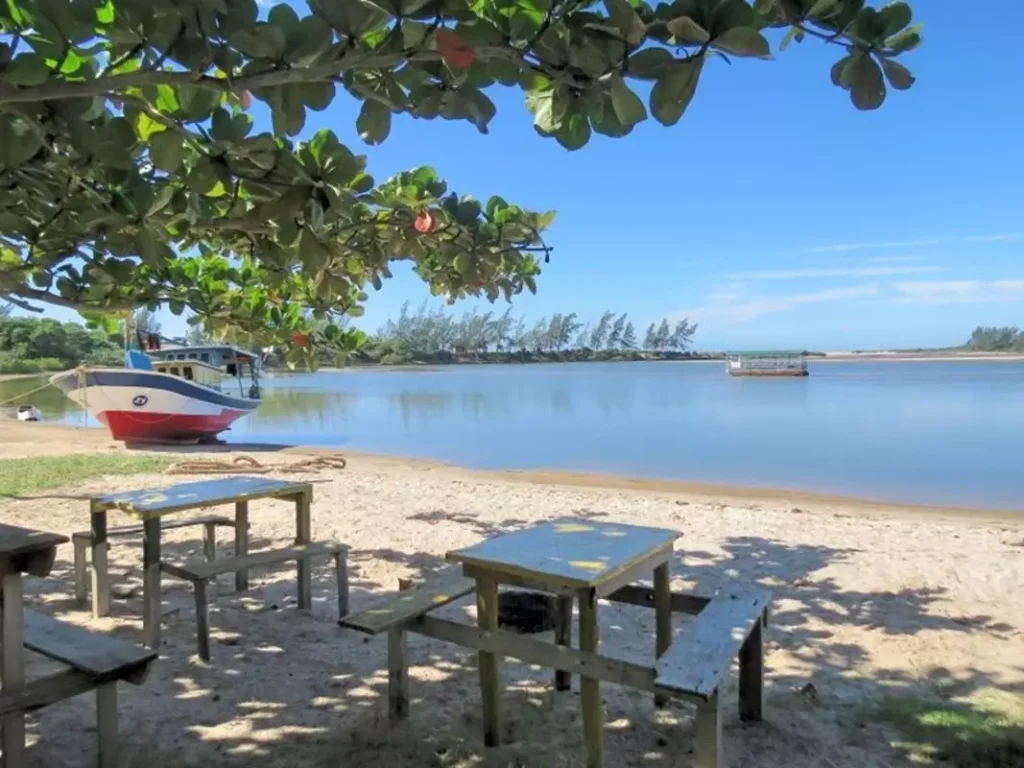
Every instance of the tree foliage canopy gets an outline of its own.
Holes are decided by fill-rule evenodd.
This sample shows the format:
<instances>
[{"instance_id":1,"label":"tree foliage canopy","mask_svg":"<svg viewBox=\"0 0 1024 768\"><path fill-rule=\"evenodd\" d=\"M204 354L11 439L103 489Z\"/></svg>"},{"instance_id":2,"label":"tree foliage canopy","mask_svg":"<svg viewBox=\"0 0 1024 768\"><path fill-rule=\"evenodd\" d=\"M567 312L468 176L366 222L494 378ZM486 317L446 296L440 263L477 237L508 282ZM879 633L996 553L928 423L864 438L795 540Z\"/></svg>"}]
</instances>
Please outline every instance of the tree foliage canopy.
<instances>
[{"instance_id":1,"label":"tree foliage canopy","mask_svg":"<svg viewBox=\"0 0 1024 768\"><path fill-rule=\"evenodd\" d=\"M456 194L427 166L376 183L365 162L326 128L299 142L310 113L325 109L340 91L362 102L356 126L364 143L384 142L395 114L468 121L485 133L496 109L488 94L497 84L522 89L537 132L573 150L583 147L594 133L623 137L649 115L667 126L678 122L695 94L703 68L717 57L771 57L766 28L789 28L782 45L811 35L842 48L830 75L860 109L878 108L890 87L909 88L914 77L895 59L921 42L907 3L897 2L876 10L857 0L678 0L653 6L637 0L312 0L304 16L282 3L261 16L255 0L4 0L0 10L0 295L24 307L38 301L103 311L167 304L175 313L189 309L211 330L229 324L307 343L306 331L318 327L316 341L351 350L359 336L322 320L361 313L367 286L380 287L395 260L409 260L436 295L502 297L534 289L552 213L535 213L494 195L484 203ZM254 133L254 100L269 109L271 131Z\"/></svg>"}]
</instances>

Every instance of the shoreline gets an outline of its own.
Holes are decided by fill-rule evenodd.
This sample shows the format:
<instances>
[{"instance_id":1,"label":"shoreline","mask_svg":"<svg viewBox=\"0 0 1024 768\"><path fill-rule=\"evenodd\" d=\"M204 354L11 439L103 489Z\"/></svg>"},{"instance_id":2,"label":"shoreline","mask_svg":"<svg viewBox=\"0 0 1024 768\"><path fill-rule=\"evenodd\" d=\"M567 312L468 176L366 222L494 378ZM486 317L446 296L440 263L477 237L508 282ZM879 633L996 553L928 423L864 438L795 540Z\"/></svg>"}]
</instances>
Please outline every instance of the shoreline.
<instances>
[{"instance_id":1,"label":"shoreline","mask_svg":"<svg viewBox=\"0 0 1024 768\"><path fill-rule=\"evenodd\" d=\"M4 438L0 445L0 459L65 455L72 453L116 452L133 453L158 452L186 457L215 459L231 454L254 454L262 463L276 463L273 457L341 455L366 467L386 471L409 471L443 473L454 479L510 481L526 485L628 492L701 504L730 504L753 508L761 506L787 507L800 511L818 511L839 516L857 516L881 519L918 520L996 524L1024 527L1024 511L892 502L811 491L629 476L610 473L549 469L477 469L428 458L399 456L313 446L242 443L217 446L153 446L129 448L110 439L105 430L92 427L78 427L41 423L6 422L0 427Z\"/></svg>"}]
</instances>

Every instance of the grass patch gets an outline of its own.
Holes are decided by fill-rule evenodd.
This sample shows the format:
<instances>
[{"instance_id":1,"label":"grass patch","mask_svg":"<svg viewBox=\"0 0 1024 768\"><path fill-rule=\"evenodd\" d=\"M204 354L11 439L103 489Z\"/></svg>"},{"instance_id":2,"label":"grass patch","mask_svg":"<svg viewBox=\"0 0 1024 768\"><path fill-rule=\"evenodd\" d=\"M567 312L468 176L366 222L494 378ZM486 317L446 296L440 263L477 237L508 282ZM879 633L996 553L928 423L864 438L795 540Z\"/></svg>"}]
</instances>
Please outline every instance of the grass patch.
<instances>
[{"instance_id":1,"label":"grass patch","mask_svg":"<svg viewBox=\"0 0 1024 768\"><path fill-rule=\"evenodd\" d=\"M938 701L909 697L887 697L881 701L875 714L877 718L894 726L906 737L893 743L914 763L925 765L952 765L962 768L1019 768L1024 764L1024 696L990 689L965 698L951 701Z\"/></svg>"},{"instance_id":2,"label":"grass patch","mask_svg":"<svg viewBox=\"0 0 1024 768\"><path fill-rule=\"evenodd\" d=\"M156 456L139 456L78 454L63 456L0 460L0 497L25 495L37 491L71 485L87 479L108 475L122 475L164 471L170 464L171 458Z\"/></svg>"}]
</instances>

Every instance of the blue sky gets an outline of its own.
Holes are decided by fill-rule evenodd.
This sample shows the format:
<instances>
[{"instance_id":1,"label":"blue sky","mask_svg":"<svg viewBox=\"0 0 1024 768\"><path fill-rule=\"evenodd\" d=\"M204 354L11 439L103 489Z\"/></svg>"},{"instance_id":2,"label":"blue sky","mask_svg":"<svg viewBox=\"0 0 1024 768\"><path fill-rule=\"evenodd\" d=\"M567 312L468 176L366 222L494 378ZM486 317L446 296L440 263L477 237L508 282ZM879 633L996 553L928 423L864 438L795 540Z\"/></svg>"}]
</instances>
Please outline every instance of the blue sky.
<instances>
[{"instance_id":1,"label":"blue sky","mask_svg":"<svg viewBox=\"0 0 1024 768\"><path fill-rule=\"evenodd\" d=\"M964 10L956 3L915 1L916 20L924 22L925 45L902 59L919 80L909 92L892 92L879 112L859 113L829 80L829 68L843 50L809 40L778 53L775 61L709 61L692 105L678 126L666 129L650 118L625 139L594 138L585 149L572 154L535 134L520 91L498 88L490 93L499 108L487 137L468 124L395 117L390 137L381 147L362 146L354 128L359 104L342 92L328 111L307 115L307 133L328 125L355 151L368 154L371 172L379 179L415 165L432 164L458 192L485 198L493 193L530 208L560 211L547 239L556 249L539 282L539 295L516 298L513 309L531 318L560 311L593 318L607 308L629 313L638 327L665 316L699 321L698 349L763 346L827 349L935 346L962 343L976 324L1024 324L1024 107L1020 83L1024 59L1017 32L1024 26L1024 5L997 0L979 0L972 18L984 18L977 42L964 36ZM379 293L372 293L361 326L372 330L407 301L420 304L430 293L411 273L401 270ZM164 331L180 332L182 320L166 315ZM486 306L486 302L464 302L456 311Z\"/></svg>"}]
</instances>

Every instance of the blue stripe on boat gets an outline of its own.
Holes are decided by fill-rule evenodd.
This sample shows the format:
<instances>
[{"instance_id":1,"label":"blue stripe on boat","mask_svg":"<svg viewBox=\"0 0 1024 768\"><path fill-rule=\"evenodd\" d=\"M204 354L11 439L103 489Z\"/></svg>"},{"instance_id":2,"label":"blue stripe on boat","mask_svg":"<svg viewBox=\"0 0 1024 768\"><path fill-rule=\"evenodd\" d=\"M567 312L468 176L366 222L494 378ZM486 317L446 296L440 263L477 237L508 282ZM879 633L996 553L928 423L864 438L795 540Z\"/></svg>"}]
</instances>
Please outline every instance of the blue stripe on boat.
<instances>
[{"instance_id":1,"label":"blue stripe on boat","mask_svg":"<svg viewBox=\"0 0 1024 768\"><path fill-rule=\"evenodd\" d=\"M129 388L144 388L161 389L227 408L245 411L254 409L260 401L247 398L236 398L213 391L189 381L171 375L143 371L142 370L104 370L86 371L84 375L74 372L61 377L55 377L53 383L67 394L83 387L102 386L113 386Z\"/></svg>"}]
</instances>

